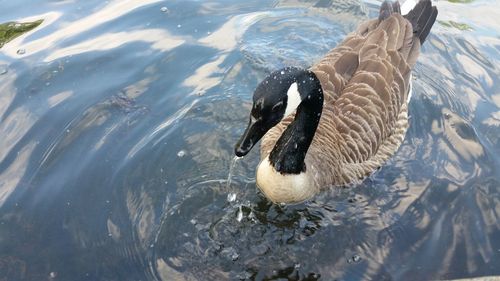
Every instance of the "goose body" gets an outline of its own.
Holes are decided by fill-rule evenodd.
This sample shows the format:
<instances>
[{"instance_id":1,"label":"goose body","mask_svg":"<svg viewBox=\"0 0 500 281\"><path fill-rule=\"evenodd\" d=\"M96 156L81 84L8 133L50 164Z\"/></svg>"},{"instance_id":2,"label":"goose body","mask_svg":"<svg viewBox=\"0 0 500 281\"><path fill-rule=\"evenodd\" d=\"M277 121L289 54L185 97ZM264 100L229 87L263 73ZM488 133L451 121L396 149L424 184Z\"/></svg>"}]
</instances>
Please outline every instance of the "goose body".
<instances>
[{"instance_id":1,"label":"goose body","mask_svg":"<svg viewBox=\"0 0 500 281\"><path fill-rule=\"evenodd\" d=\"M408 104L411 92L411 71L420 52L420 48L436 19L437 9L433 7L430 0L420 0L409 13L403 16L398 3L383 2L378 18L364 22L321 60L308 70L290 67L272 73L256 89L248 128L236 147L236 155L245 155L261 137L261 162L257 168L256 179L259 188L273 202L293 203L308 199L325 187L340 186L361 180L379 167L394 154L403 141L408 127Z\"/></svg>"}]
</instances>

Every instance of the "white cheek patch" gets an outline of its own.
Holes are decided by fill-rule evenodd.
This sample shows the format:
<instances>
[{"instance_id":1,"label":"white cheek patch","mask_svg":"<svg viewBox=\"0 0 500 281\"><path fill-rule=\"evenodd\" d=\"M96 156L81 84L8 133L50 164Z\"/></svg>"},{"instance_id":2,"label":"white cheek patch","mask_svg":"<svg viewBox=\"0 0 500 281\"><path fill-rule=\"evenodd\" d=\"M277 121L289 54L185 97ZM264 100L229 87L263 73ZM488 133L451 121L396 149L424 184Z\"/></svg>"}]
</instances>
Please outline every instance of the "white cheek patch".
<instances>
[{"instance_id":1,"label":"white cheek patch","mask_svg":"<svg viewBox=\"0 0 500 281\"><path fill-rule=\"evenodd\" d=\"M298 90L298 86L297 83L293 83L290 87L287 92L287 104L284 116L285 117L289 115L295 111L301 102L302 101Z\"/></svg>"}]
</instances>

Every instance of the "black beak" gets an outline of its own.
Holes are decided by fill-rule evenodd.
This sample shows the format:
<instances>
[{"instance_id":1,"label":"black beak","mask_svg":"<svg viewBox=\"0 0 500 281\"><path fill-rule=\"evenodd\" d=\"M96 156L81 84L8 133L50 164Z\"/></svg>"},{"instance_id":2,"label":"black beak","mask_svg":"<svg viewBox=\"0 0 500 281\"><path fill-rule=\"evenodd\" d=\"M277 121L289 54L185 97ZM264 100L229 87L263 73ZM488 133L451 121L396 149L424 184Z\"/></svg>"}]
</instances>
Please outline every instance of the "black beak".
<instances>
[{"instance_id":1,"label":"black beak","mask_svg":"<svg viewBox=\"0 0 500 281\"><path fill-rule=\"evenodd\" d=\"M257 120L251 116L247 127L244 133L240 139L237 143L235 147L235 152L236 156L240 157L244 156L250 152L253 147L264 135L268 131L264 127L261 120Z\"/></svg>"}]
</instances>

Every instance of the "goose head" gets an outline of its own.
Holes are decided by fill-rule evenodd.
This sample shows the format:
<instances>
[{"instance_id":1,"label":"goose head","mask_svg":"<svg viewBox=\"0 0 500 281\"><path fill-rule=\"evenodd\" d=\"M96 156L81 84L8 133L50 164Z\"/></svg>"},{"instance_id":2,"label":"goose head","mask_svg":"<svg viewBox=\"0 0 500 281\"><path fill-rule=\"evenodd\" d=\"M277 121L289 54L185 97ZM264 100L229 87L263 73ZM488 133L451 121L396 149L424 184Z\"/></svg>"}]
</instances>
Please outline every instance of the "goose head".
<instances>
[{"instance_id":1,"label":"goose head","mask_svg":"<svg viewBox=\"0 0 500 281\"><path fill-rule=\"evenodd\" d=\"M245 131L235 146L235 153L239 158L249 153L255 145L271 128L275 126L286 117L296 111L299 106L306 100L311 99L311 94L316 88L320 87L319 82L314 73L308 70L292 67L287 67L271 73L259 84L254 93L253 98L253 103L249 118L249 122Z\"/></svg>"}]
</instances>

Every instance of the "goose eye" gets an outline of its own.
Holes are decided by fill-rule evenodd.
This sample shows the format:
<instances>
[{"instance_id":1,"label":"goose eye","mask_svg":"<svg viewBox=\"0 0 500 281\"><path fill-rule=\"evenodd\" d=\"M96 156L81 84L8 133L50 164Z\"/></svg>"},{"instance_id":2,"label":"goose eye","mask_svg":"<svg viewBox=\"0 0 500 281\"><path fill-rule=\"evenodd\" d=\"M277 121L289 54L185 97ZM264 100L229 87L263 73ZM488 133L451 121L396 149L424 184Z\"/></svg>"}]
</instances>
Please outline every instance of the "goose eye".
<instances>
[{"instance_id":1,"label":"goose eye","mask_svg":"<svg viewBox=\"0 0 500 281\"><path fill-rule=\"evenodd\" d=\"M283 105L283 101L281 101L279 102L272 107L272 112L276 112L280 110L281 110L281 109Z\"/></svg>"}]
</instances>

